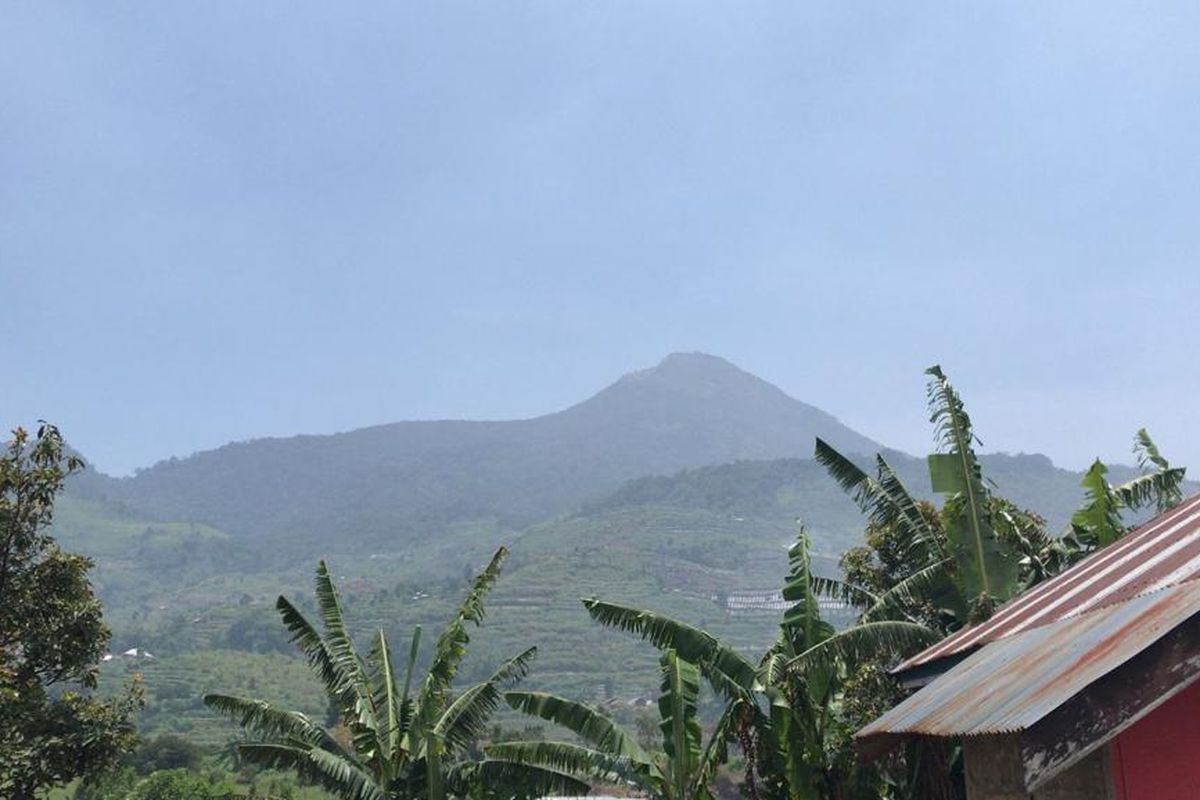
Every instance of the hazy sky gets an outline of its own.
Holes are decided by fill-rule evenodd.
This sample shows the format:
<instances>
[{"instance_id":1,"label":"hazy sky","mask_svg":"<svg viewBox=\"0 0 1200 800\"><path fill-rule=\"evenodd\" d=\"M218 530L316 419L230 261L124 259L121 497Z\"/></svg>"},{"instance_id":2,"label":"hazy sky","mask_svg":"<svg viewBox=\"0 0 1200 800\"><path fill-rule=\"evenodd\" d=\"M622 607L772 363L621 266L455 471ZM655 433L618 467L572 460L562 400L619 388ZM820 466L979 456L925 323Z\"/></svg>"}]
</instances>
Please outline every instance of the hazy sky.
<instances>
[{"instance_id":1,"label":"hazy sky","mask_svg":"<svg viewBox=\"0 0 1200 800\"><path fill-rule=\"evenodd\" d=\"M1193 3L642 2L0 3L0 425L52 420L104 471L122 472L239 438L341 430L404 418L531 416L560 408L677 349L718 353L875 438L916 453L929 448L921 369L940 360L965 395L988 449L1043 452L1074 467L1098 455L1127 462L1132 431L1148 424L1166 453L1200 472L1195 326L1200 288L1200 5Z\"/></svg>"}]
</instances>

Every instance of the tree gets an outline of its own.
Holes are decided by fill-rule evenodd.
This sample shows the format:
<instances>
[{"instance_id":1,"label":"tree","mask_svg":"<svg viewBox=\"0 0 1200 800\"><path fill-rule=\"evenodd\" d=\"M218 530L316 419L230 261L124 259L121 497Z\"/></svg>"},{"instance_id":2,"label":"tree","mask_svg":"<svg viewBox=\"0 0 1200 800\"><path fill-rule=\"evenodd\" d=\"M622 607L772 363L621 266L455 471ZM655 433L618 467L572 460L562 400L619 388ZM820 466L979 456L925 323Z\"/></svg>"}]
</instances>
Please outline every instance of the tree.
<instances>
[{"instance_id":1,"label":"tree","mask_svg":"<svg viewBox=\"0 0 1200 800\"><path fill-rule=\"evenodd\" d=\"M196 769L201 763L204 753L202 748L180 736L172 734L165 734L142 742L132 754L124 761L142 774L148 774L156 771L178 769Z\"/></svg>"},{"instance_id":2,"label":"tree","mask_svg":"<svg viewBox=\"0 0 1200 800\"><path fill-rule=\"evenodd\" d=\"M217 800L228 797L234 787L228 785L214 784L198 774L185 769L174 769L157 771L137 783L128 795L128 800Z\"/></svg>"},{"instance_id":3,"label":"tree","mask_svg":"<svg viewBox=\"0 0 1200 800\"><path fill-rule=\"evenodd\" d=\"M1184 469L1170 466L1144 428L1136 433L1134 450L1143 474L1117 487L1106 481L1107 467L1097 460L1083 478L1084 502L1061 537L1048 535L1043 518L991 492L974 452L976 438L963 402L940 368L927 369L930 410L941 452L928 456L933 490L948 496L941 509L913 498L889 464L878 454L872 476L818 438L815 456L867 516L866 545L848 550L841 563L846 583L857 590L848 596L860 609L859 622L886 619L914 621L944 635L987 618L997 605L1019 591L1051 577L1098 548L1117 540L1131 529L1120 513L1152 506L1162 511L1180 502ZM947 797L959 795L963 789L954 782L923 783L932 777L948 775L951 751L933 742L906 743L901 763L907 772L895 788L901 797ZM851 681L846 703L882 711L902 698L898 685L886 674L887 659L864 661ZM864 593L874 598L861 603Z\"/></svg>"},{"instance_id":4,"label":"tree","mask_svg":"<svg viewBox=\"0 0 1200 800\"><path fill-rule=\"evenodd\" d=\"M559 770L593 780L622 784L658 800L685 800L711 797L707 789L716 753L712 748L702 749L702 732L696 715L699 695L699 673L696 665L684 659L674 649L666 648L660 658L661 690L658 706L662 750L657 753L647 752L640 743L638 733L625 731L605 714L577 701L542 692L507 692L504 699L514 708L526 714L559 724L576 734L585 744L544 741L514 741L495 744L488 748L489 755L511 761Z\"/></svg>"},{"instance_id":5,"label":"tree","mask_svg":"<svg viewBox=\"0 0 1200 800\"><path fill-rule=\"evenodd\" d=\"M413 684L421 637L419 625L414 631L403 672L399 672L383 630L377 631L366 659L359 654L347 629L339 594L324 561L317 568L316 597L324 632L319 632L287 598L279 596L276 606L289 633L305 655L349 733L348 746L302 713L280 709L262 700L211 694L204 697L205 704L230 716L261 738L238 746L241 757L261 765L294 770L346 800L403 800L416 797L438 800L445 797L517 798L586 793L587 785L559 772L493 759L471 761L466 750L482 733L499 702L503 688L525 677L537 648L530 648L501 665L488 679L454 694L451 687L470 640L467 624L480 625L484 616L484 599L498 576L507 551L502 547L475 580L454 618L438 638L429 671L414 692Z\"/></svg>"},{"instance_id":6,"label":"tree","mask_svg":"<svg viewBox=\"0 0 1200 800\"><path fill-rule=\"evenodd\" d=\"M974 451L977 440L962 399L937 364L925 372L929 376L928 393L931 416L940 451L927 457L933 491L948 495L941 513L943 527L958 568L957 573L974 618L986 618L997 603L1006 600L1017 591L1019 566L1014 550L996 531L990 494Z\"/></svg>"},{"instance_id":7,"label":"tree","mask_svg":"<svg viewBox=\"0 0 1200 800\"><path fill-rule=\"evenodd\" d=\"M901 620L870 621L839 633L821 618L818 595L857 596L863 603L877 599L837 581L816 577L811 570L808 539L802 530L789 554L789 570L782 594L792 604L783 615L777 640L756 663L703 630L653 612L594 599L582 601L591 616L599 623L638 635L662 651L665 678L659 705L663 736L663 751L657 758L643 752L632 735L619 731L607 718L581 704L548 695L508 693L507 700L521 710L564 725L592 746L536 742L499 745L488 752L508 758L553 766L590 777L624 782L657 798L704 798L730 744L740 746L747 766L744 788L750 797L825 800L878 796L879 773L858 766L851 745L852 732L867 721L844 714L844 684L860 660L912 652L937 638L920 623ZM677 692L667 665L685 664L706 681L725 702L723 713L702 751L698 729L681 740L676 720L691 718L674 710L687 708L694 691ZM689 688L694 681L684 679L678 685Z\"/></svg>"},{"instance_id":8,"label":"tree","mask_svg":"<svg viewBox=\"0 0 1200 800\"><path fill-rule=\"evenodd\" d=\"M812 574L808 535L802 529L789 552L789 568L782 594L790 604L781 618L776 642L754 663L744 657L735 648L687 624L649 612L593 601L584 602L595 620L637 634L659 647L675 647L695 661L714 691L725 698L726 706L717 727L719 738L740 747L746 760L745 790L753 798L786 798L798 800L834 800L875 796L880 775L874 770L860 768L852 748L852 734L866 719L846 715L845 686L862 661L894 659L933 642L938 637L919 621L865 618L853 627L838 632L821 616L819 597L843 598L861 606L878 603L879 599L846 583Z\"/></svg>"},{"instance_id":9,"label":"tree","mask_svg":"<svg viewBox=\"0 0 1200 800\"><path fill-rule=\"evenodd\" d=\"M92 561L60 549L46 531L52 520L54 501L69 474L83 467L81 459L65 454L63 440L57 428L43 423L32 442L24 429L16 429L0 462L0 726L0 796L25 799L39 791L109 768L136 743L130 717L141 701L136 684L110 700L91 696L97 682L98 664L110 635L87 577Z\"/></svg>"},{"instance_id":10,"label":"tree","mask_svg":"<svg viewBox=\"0 0 1200 800\"><path fill-rule=\"evenodd\" d=\"M1085 501L1071 519L1069 530L1057 550L1065 567L1096 549L1106 546L1121 537L1132 528L1122 518L1122 510L1139 510L1152 507L1161 514L1182 502L1182 485L1187 468L1172 467L1162 455L1146 429L1137 430L1133 451L1137 458L1141 474L1125 483L1114 486L1107 481L1108 467L1098 458L1082 479L1081 485L1085 490Z\"/></svg>"}]
</instances>

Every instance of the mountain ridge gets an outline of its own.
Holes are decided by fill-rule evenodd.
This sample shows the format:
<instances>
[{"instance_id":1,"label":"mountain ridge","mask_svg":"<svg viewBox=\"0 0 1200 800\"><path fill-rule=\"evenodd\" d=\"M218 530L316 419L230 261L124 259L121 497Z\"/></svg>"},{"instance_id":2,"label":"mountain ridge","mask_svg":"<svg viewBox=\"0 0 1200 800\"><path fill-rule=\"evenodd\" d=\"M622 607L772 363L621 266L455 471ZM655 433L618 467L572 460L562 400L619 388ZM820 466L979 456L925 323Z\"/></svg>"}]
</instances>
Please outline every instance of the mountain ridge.
<instances>
[{"instance_id":1,"label":"mountain ridge","mask_svg":"<svg viewBox=\"0 0 1200 800\"><path fill-rule=\"evenodd\" d=\"M847 452L867 454L884 448L820 409L792 398L771 384L718 357L697 353L674 353L651 368L631 372L579 403L543 416L513 420L435 420L386 423L339 433L248 440L158 463L124 479L91 472L71 485L80 496L119 502L152 518L198 520L241 535L264 537L350 532L350 521L383 535L388 527L427 527L458 519L494 518L516 526L567 512L637 477L741 460L808 456L817 435Z\"/></svg>"}]
</instances>

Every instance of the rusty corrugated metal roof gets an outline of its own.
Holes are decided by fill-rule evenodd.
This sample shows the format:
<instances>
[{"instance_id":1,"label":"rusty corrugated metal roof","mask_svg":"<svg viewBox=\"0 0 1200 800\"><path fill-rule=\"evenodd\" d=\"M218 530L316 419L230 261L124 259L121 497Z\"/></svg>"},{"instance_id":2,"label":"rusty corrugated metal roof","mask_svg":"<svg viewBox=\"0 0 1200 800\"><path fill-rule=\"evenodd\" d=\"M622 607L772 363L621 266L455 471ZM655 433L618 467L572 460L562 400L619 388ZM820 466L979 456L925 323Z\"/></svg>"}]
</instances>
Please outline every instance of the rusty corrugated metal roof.
<instances>
[{"instance_id":1,"label":"rusty corrugated metal roof","mask_svg":"<svg viewBox=\"0 0 1200 800\"><path fill-rule=\"evenodd\" d=\"M903 734L955 736L1008 733L1027 729L1096 680L1103 677L1200 612L1200 582L1161 589L1123 602L1018 633L987 644L858 733L859 738Z\"/></svg>"},{"instance_id":2,"label":"rusty corrugated metal roof","mask_svg":"<svg viewBox=\"0 0 1200 800\"><path fill-rule=\"evenodd\" d=\"M1196 495L1065 571L1007 602L987 622L958 631L900 665L898 672L977 648L986 643L1075 616L1200 577L1200 495Z\"/></svg>"}]
</instances>

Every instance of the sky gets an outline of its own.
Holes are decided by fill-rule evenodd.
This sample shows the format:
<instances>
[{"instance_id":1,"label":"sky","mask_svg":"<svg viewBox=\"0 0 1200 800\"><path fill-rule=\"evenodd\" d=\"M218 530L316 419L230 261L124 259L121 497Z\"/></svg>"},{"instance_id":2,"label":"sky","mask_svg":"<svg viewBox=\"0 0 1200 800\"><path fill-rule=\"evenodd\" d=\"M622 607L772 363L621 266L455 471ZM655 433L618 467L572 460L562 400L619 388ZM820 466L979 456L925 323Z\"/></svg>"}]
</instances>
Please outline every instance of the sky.
<instances>
[{"instance_id":1,"label":"sky","mask_svg":"<svg viewBox=\"0 0 1200 800\"><path fill-rule=\"evenodd\" d=\"M1167 456L1200 471L1195 332L1200 246L1200 5L1193 3L650 2L24 3L0 2L0 426L52 421L99 469L117 475L238 439L336 431L403 419L529 417L560 409L677 350L719 354L893 448L929 452L922 369L940 362L964 395L986 450L1046 453L1062 466L1083 467L1095 457L1130 463L1133 431L1146 424Z\"/></svg>"}]
</instances>

